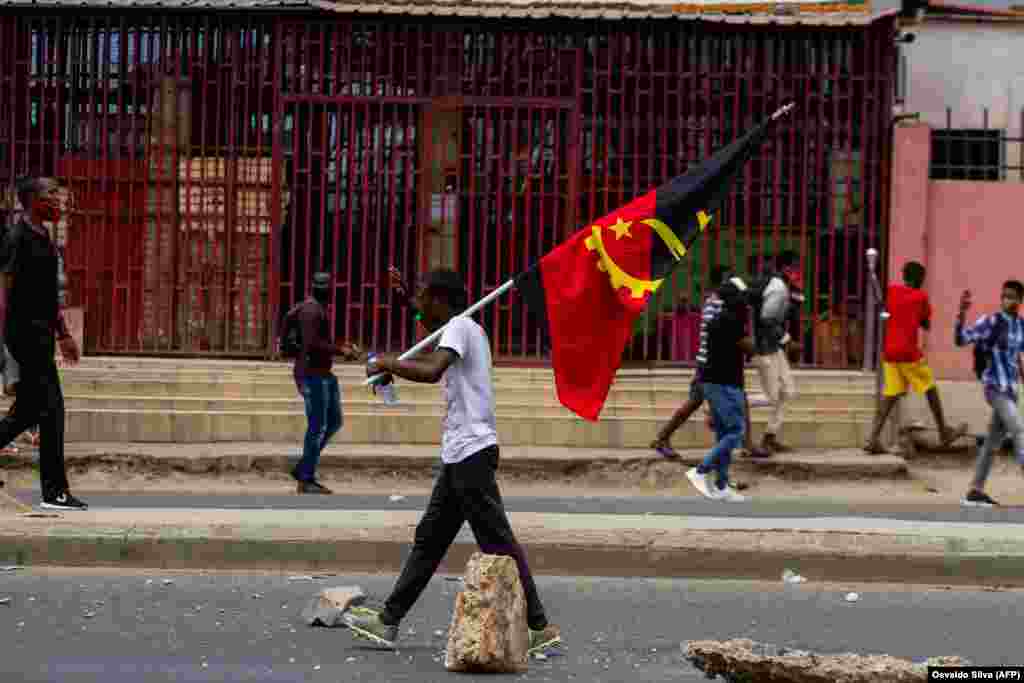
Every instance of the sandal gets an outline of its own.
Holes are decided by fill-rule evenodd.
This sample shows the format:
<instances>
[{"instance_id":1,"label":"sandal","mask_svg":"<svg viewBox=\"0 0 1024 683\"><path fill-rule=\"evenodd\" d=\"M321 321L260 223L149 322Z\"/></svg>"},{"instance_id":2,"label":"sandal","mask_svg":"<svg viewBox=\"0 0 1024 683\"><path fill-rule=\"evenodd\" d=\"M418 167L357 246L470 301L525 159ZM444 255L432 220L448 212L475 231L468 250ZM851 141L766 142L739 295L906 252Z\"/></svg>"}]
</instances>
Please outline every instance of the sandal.
<instances>
[{"instance_id":1,"label":"sandal","mask_svg":"<svg viewBox=\"0 0 1024 683\"><path fill-rule=\"evenodd\" d=\"M679 459L681 457L679 453L674 450L667 442L656 440L651 443L650 447L659 455L664 458L671 460Z\"/></svg>"},{"instance_id":2,"label":"sandal","mask_svg":"<svg viewBox=\"0 0 1024 683\"><path fill-rule=\"evenodd\" d=\"M884 446L879 443L875 442L870 442L864 446L864 452L871 455L880 455L887 454L888 450Z\"/></svg>"},{"instance_id":3,"label":"sandal","mask_svg":"<svg viewBox=\"0 0 1024 683\"><path fill-rule=\"evenodd\" d=\"M943 435L940 441L940 446L946 448L950 446L955 442L966 435L968 430L968 423L962 423L955 429L950 429L947 433Z\"/></svg>"}]
</instances>

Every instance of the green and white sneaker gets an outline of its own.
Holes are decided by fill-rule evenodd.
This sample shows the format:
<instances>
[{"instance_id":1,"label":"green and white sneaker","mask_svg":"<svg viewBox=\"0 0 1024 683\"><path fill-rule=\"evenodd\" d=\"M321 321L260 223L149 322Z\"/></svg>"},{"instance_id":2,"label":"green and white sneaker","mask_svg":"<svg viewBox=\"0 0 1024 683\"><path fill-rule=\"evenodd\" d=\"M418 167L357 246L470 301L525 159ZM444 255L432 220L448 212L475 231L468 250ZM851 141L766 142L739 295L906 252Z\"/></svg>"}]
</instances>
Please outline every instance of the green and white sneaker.
<instances>
[{"instance_id":1,"label":"green and white sneaker","mask_svg":"<svg viewBox=\"0 0 1024 683\"><path fill-rule=\"evenodd\" d=\"M393 649L398 636L398 625L386 625L381 621L379 612L368 608L353 608L345 613L342 618L344 622L352 632L354 636L371 642L385 648Z\"/></svg>"},{"instance_id":2,"label":"green and white sneaker","mask_svg":"<svg viewBox=\"0 0 1024 683\"><path fill-rule=\"evenodd\" d=\"M562 642L560 630L558 626L549 623L544 629L536 631L532 629L529 630L529 646L526 654L531 655L542 652L547 649L561 646Z\"/></svg>"}]
</instances>

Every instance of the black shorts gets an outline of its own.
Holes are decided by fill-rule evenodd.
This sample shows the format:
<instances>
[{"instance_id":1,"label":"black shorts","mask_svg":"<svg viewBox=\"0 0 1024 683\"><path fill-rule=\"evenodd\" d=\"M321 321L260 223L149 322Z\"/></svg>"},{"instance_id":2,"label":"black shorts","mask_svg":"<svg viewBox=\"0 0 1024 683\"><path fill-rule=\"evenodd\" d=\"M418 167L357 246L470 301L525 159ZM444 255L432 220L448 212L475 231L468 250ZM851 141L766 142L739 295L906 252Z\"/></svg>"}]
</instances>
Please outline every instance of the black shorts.
<instances>
[{"instance_id":1,"label":"black shorts","mask_svg":"<svg viewBox=\"0 0 1024 683\"><path fill-rule=\"evenodd\" d=\"M705 399L702 383L696 378L691 383L689 393L689 400L698 403L703 403Z\"/></svg>"}]
</instances>

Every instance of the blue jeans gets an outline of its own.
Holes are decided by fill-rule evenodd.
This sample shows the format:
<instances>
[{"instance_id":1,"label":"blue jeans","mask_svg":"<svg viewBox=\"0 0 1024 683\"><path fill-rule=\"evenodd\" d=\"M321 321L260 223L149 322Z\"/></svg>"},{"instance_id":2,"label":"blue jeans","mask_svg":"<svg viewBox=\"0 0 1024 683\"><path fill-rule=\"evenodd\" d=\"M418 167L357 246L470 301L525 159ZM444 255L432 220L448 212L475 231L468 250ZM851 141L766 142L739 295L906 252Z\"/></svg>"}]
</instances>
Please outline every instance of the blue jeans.
<instances>
[{"instance_id":1,"label":"blue jeans","mask_svg":"<svg viewBox=\"0 0 1024 683\"><path fill-rule=\"evenodd\" d=\"M342 418L339 383L335 375L307 377L302 380L301 391L304 401L308 425L304 441L303 454L295 469L295 477L301 481L311 481L315 479L317 465L322 451L330 440L340 429L343 422Z\"/></svg>"},{"instance_id":2,"label":"blue jeans","mask_svg":"<svg viewBox=\"0 0 1024 683\"><path fill-rule=\"evenodd\" d=\"M1008 436L1013 442L1017 463L1024 466L1024 421L1020 414L1017 401L1011 396L986 388L985 397L993 410L987 437L978 453L973 487L983 491L991 469L996 452Z\"/></svg>"},{"instance_id":3,"label":"blue jeans","mask_svg":"<svg viewBox=\"0 0 1024 683\"><path fill-rule=\"evenodd\" d=\"M717 487L724 490L728 483L728 471L731 461L731 452L741 446L745 437L745 408L744 393L741 388L727 385L704 383L702 387L705 399L710 408L716 434L717 442L701 464L697 469L702 475L714 470L718 472Z\"/></svg>"}]
</instances>

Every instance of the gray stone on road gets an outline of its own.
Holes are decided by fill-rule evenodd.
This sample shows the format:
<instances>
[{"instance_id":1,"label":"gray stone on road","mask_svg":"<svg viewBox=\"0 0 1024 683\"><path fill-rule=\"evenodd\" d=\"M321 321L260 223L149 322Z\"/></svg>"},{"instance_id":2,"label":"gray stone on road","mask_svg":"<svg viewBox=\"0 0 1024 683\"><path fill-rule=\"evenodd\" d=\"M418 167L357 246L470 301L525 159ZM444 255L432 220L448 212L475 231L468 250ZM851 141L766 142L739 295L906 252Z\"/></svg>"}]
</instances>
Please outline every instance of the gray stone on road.
<instances>
[{"instance_id":1,"label":"gray stone on road","mask_svg":"<svg viewBox=\"0 0 1024 683\"><path fill-rule=\"evenodd\" d=\"M638 497L503 497L508 511L577 514L636 514L763 518L790 517L800 519L831 517L852 517L914 521L951 522L1024 523L1024 507L978 508L960 508L956 501L932 505L857 505L840 501L833 503L817 500L807 502L754 499L752 503L724 506L703 500L662 496ZM328 496L266 495L196 495L137 493L83 493L82 497L94 508L276 509L285 510L424 510L428 497L421 495L410 495L393 502L388 495L352 495L340 494ZM38 492L20 490L16 496L25 503L38 504Z\"/></svg>"},{"instance_id":2,"label":"gray stone on road","mask_svg":"<svg viewBox=\"0 0 1024 683\"><path fill-rule=\"evenodd\" d=\"M437 576L402 626L398 652L376 651L353 639L346 629L310 628L302 623L301 612L311 597L326 586L352 584L366 588L374 605L392 587L394 576L342 575L311 581L289 581L288 574L174 574L172 584L165 584L168 573L28 569L0 575L0 593L13 601L0 615L0 680L29 683L270 682L387 682L495 681L495 677L450 674L443 669L443 654L453 601L461 583ZM932 655L960 655L980 665L1019 665L1019 615L1024 613L1024 591L977 592L805 584L798 586L744 582L540 577L538 581L550 617L562 626L567 645L564 655L531 661L529 672L515 677L514 681L690 682L706 680L683 657L682 640L743 638L826 653L884 653L918 662ZM862 594L856 605L843 600L851 588Z\"/></svg>"}]
</instances>

